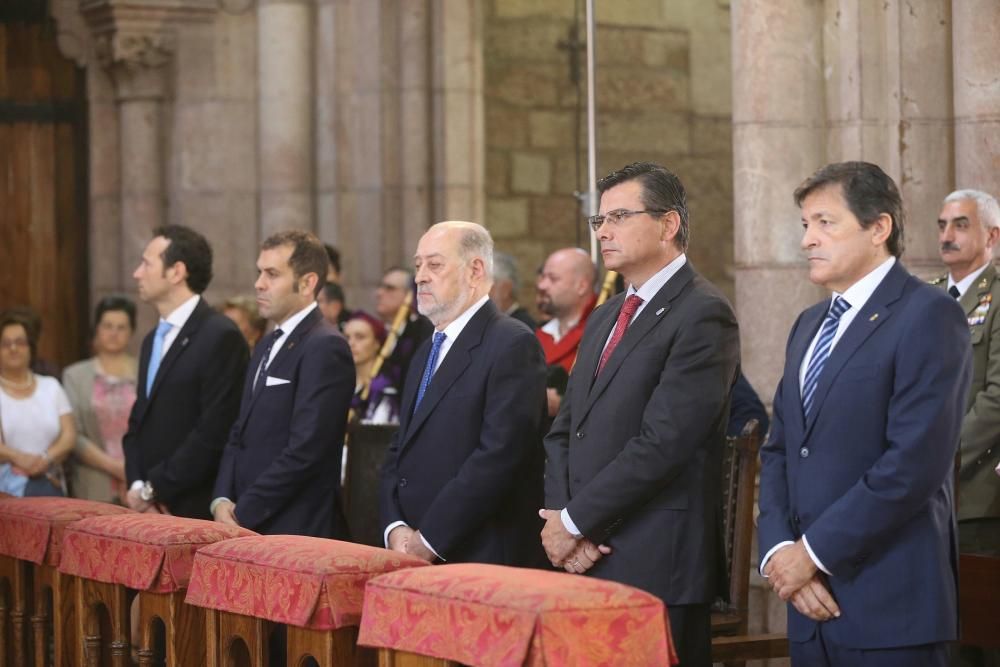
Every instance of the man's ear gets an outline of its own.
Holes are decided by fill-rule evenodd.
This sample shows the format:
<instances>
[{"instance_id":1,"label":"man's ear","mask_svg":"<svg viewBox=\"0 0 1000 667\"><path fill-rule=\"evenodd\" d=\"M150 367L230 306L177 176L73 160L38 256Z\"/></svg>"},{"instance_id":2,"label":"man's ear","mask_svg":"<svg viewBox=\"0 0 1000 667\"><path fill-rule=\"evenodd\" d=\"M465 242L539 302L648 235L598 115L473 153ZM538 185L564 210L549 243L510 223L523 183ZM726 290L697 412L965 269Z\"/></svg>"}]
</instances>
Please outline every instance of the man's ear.
<instances>
[{"instance_id":1,"label":"man's ear","mask_svg":"<svg viewBox=\"0 0 1000 667\"><path fill-rule=\"evenodd\" d=\"M661 241L670 241L676 239L679 232L681 220L678 212L671 210L661 215L662 228L661 237Z\"/></svg>"},{"instance_id":2,"label":"man's ear","mask_svg":"<svg viewBox=\"0 0 1000 667\"><path fill-rule=\"evenodd\" d=\"M183 261L178 260L173 264L165 269L166 279L172 284L180 284L186 282L188 275L188 271L186 265Z\"/></svg>"},{"instance_id":3,"label":"man's ear","mask_svg":"<svg viewBox=\"0 0 1000 667\"><path fill-rule=\"evenodd\" d=\"M318 275L314 272L309 272L300 277L299 279L300 290L307 294L315 294L315 290L319 280Z\"/></svg>"},{"instance_id":4,"label":"man's ear","mask_svg":"<svg viewBox=\"0 0 1000 667\"><path fill-rule=\"evenodd\" d=\"M887 213L881 213L869 228L872 232L872 241L873 245L886 245L893 229L893 222L891 216Z\"/></svg>"}]
</instances>

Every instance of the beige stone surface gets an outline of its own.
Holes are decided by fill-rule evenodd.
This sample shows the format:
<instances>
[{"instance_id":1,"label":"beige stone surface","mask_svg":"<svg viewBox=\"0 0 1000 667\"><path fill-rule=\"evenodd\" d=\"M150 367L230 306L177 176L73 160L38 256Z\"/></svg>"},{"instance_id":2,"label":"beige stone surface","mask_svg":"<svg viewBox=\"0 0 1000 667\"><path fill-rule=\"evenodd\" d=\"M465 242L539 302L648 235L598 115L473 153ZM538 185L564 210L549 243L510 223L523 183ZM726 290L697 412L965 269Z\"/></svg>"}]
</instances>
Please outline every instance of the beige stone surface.
<instances>
[{"instance_id":1,"label":"beige stone surface","mask_svg":"<svg viewBox=\"0 0 1000 667\"><path fill-rule=\"evenodd\" d=\"M511 169L511 187L513 192L520 193L544 194L549 192L551 188L551 174L552 166L548 157L534 153L518 152L512 154Z\"/></svg>"},{"instance_id":2,"label":"beige stone surface","mask_svg":"<svg viewBox=\"0 0 1000 667\"><path fill-rule=\"evenodd\" d=\"M577 234L585 232L585 222L577 199L568 195L531 198L530 206L531 237L545 243L556 243L563 242L567 245L576 245L575 241Z\"/></svg>"},{"instance_id":3,"label":"beige stone surface","mask_svg":"<svg viewBox=\"0 0 1000 667\"><path fill-rule=\"evenodd\" d=\"M483 222L495 239L514 239L529 234L529 214L528 199L521 197L516 198L490 199L487 204L486 218Z\"/></svg>"},{"instance_id":4,"label":"beige stone surface","mask_svg":"<svg viewBox=\"0 0 1000 667\"><path fill-rule=\"evenodd\" d=\"M529 127L529 142L532 147L539 148L565 148L573 146L575 130L578 124L584 133L586 129L584 121L577 122L575 111L558 111L540 110L530 112L528 117Z\"/></svg>"},{"instance_id":5,"label":"beige stone surface","mask_svg":"<svg viewBox=\"0 0 1000 667\"><path fill-rule=\"evenodd\" d=\"M574 4L563 0L489 0L494 15L500 18L551 17L570 19L574 16Z\"/></svg>"}]
</instances>

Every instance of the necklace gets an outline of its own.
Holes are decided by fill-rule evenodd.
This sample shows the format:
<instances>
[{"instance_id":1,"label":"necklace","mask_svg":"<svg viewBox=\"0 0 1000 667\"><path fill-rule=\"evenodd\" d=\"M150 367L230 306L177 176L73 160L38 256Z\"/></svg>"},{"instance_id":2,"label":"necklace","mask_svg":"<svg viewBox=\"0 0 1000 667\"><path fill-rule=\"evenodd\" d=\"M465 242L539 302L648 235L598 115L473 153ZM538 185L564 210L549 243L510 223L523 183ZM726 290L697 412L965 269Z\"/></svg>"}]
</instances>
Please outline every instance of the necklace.
<instances>
[{"instance_id":1,"label":"necklace","mask_svg":"<svg viewBox=\"0 0 1000 667\"><path fill-rule=\"evenodd\" d=\"M17 390L26 390L30 388L34 382L34 374L30 371L28 371L28 379L24 382L16 382L7 378L0 374L0 382L7 386Z\"/></svg>"}]
</instances>

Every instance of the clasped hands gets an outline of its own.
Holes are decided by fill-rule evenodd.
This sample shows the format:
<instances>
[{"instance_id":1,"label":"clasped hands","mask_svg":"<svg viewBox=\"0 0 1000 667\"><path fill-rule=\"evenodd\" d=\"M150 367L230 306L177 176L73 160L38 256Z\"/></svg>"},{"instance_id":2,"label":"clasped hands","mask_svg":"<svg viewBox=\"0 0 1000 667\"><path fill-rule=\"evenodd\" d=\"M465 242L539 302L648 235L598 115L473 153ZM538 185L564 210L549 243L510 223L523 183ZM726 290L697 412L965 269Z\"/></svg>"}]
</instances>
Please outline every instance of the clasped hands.
<instances>
[{"instance_id":1,"label":"clasped hands","mask_svg":"<svg viewBox=\"0 0 1000 667\"><path fill-rule=\"evenodd\" d=\"M802 614L816 621L824 621L840 616L840 609L829 590L823 573L819 571L801 539L793 544L783 547L774 553L767 562L763 572L772 588L782 600L789 602Z\"/></svg>"},{"instance_id":2,"label":"clasped hands","mask_svg":"<svg viewBox=\"0 0 1000 667\"><path fill-rule=\"evenodd\" d=\"M388 542L388 546L390 550L415 556L432 564L437 558L434 553L424 543L418 530L414 530L408 526L400 525L395 528L389 533Z\"/></svg>"},{"instance_id":3,"label":"clasped hands","mask_svg":"<svg viewBox=\"0 0 1000 667\"><path fill-rule=\"evenodd\" d=\"M569 573L582 574L594 566L602 557L611 553L611 548L605 545L596 545L587 538L579 538L571 534L565 527L562 521L559 510L539 509L539 516L546 521L541 532L542 544L550 561L554 567L561 567Z\"/></svg>"}]
</instances>

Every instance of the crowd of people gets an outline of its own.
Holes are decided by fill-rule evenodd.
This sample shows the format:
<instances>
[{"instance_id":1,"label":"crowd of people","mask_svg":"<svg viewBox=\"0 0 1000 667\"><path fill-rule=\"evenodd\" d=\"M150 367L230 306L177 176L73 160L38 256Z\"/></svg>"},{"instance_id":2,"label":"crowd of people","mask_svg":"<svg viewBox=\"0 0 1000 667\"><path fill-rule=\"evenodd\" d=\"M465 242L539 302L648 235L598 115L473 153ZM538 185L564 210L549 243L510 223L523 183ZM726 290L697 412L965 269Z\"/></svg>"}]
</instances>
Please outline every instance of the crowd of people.
<instances>
[{"instance_id":1,"label":"crowd of people","mask_svg":"<svg viewBox=\"0 0 1000 667\"><path fill-rule=\"evenodd\" d=\"M134 273L140 300L156 309L160 322L142 341L138 360L128 353L137 307L126 297L106 297L95 306L91 357L66 368L61 383L43 368L37 354L41 323L25 308L0 314L0 491L19 496L72 494L127 505L136 510L210 519L260 532L350 539L340 502L341 454L350 421L398 425L381 468L378 493L384 547L435 562L482 562L531 567L549 566L637 586L665 600L681 666L710 665L710 606L724 587L719 517L722 447L751 418L770 433L761 455L759 539L761 573L788 607L792 662L805 665L948 665L957 631L957 548L1000 555L1000 323L991 304L1000 284L991 257L1000 235L1000 208L989 194L965 189L946 196L936 225L948 274L928 285L903 268L904 222L899 188L876 164L846 161L821 168L795 190L810 281L832 294L799 316L788 337L785 368L773 404L773 422L740 369L740 336L735 312L720 291L698 274L686 255L691 228L684 187L676 175L656 164L633 163L599 181L600 213L587 220L600 241L603 264L622 277L623 292L597 297L595 268L584 250L564 247L550 254L535 276L539 324L519 302L520 280L515 258L495 251L488 229L471 222L441 222L428 229L415 248L413 268L391 267L376 288L374 313L346 308L338 253L306 231L274 233L260 245L254 299L234 298L212 309L202 296L212 279L212 250L203 235L176 224L155 229ZM982 665L988 654L971 652L961 658Z\"/></svg>"}]
</instances>

